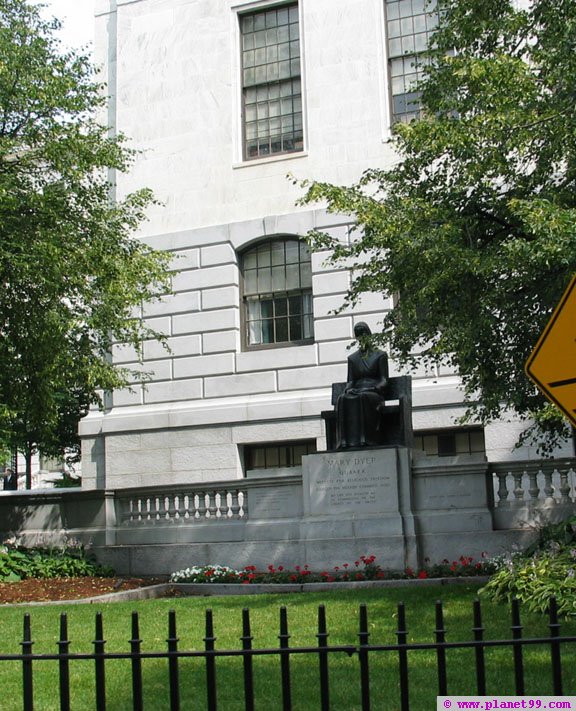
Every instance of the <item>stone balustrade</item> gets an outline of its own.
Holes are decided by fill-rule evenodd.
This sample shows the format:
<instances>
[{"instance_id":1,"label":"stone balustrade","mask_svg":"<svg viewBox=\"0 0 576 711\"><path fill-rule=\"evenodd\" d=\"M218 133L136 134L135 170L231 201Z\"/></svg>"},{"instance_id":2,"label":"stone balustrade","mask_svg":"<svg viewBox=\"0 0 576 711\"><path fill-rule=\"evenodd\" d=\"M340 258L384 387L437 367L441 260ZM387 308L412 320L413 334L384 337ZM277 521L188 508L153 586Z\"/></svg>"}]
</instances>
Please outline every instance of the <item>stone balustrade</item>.
<instances>
[{"instance_id":1,"label":"stone balustrade","mask_svg":"<svg viewBox=\"0 0 576 711\"><path fill-rule=\"evenodd\" d=\"M552 459L550 460L509 462L491 464L490 469L493 475L494 489L494 524L498 530L538 525L546 520L555 521L573 512L576 501L576 459Z\"/></svg>"},{"instance_id":2,"label":"stone balustrade","mask_svg":"<svg viewBox=\"0 0 576 711\"><path fill-rule=\"evenodd\" d=\"M166 492L165 488L150 492L129 491L127 495L120 491L116 497L117 518L121 526L133 526L155 524L188 524L214 522L221 522L246 519L248 515L247 504L247 493L245 488L199 488L188 486Z\"/></svg>"}]
</instances>

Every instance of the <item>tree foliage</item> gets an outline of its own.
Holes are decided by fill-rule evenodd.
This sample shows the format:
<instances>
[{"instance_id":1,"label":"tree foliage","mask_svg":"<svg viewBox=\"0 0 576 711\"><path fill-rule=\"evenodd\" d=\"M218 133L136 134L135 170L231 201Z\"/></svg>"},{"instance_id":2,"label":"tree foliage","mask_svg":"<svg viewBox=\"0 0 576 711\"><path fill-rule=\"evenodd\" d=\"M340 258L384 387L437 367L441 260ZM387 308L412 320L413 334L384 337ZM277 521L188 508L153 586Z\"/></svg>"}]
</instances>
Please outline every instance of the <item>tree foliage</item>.
<instances>
[{"instance_id":1,"label":"tree foliage","mask_svg":"<svg viewBox=\"0 0 576 711\"><path fill-rule=\"evenodd\" d=\"M88 57L76 52L63 52L55 35L59 21L44 22L37 8L24 0L0 0L0 285L0 424L10 443L30 453L39 449L50 455L77 443L76 426L91 404L100 402L99 392L124 386L131 374L112 365L109 355L113 342L130 343L139 353L143 339L161 337L146 327L139 316L141 303L167 291L167 257L132 237L153 197L146 188L113 201L110 179L114 172L128 170L134 157L123 135L114 135L97 120L106 99Z\"/></svg>"},{"instance_id":2,"label":"tree foliage","mask_svg":"<svg viewBox=\"0 0 576 711\"><path fill-rule=\"evenodd\" d=\"M324 201L330 211L353 216L358 226L350 244L339 243L321 234L310 235L315 249L332 248L334 263L353 265L353 279L347 302L354 303L363 292L383 292L400 295L397 304L384 318L381 338L402 363L445 363L459 371L471 409L468 414L486 423L511 407L523 418L535 418L548 444L567 426L560 416L555 416L523 372L524 364L576 267L576 113L574 109L576 78L576 0L535 0L522 7L510 0L439 0L441 22L426 57L429 62L421 86L422 119L394 126L392 140L400 161L389 169L368 169L356 184L345 187L306 180L303 204Z\"/></svg>"}]
</instances>

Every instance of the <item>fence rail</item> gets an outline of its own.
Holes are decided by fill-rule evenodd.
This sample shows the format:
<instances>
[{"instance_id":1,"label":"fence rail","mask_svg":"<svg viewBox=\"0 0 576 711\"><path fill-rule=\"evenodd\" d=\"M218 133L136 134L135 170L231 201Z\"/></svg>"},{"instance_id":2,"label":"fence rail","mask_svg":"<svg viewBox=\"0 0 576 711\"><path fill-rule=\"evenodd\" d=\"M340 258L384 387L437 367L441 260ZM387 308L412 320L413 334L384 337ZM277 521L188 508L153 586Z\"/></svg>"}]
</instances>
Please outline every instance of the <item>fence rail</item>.
<instances>
[{"instance_id":1,"label":"fence rail","mask_svg":"<svg viewBox=\"0 0 576 711\"><path fill-rule=\"evenodd\" d=\"M477 599L473 605L472 639L465 641L447 641L442 602L436 602L433 642L410 642L404 603L399 603L397 610L396 644L370 644L372 626L369 622L367 605L359 606L359 626L356 644L330 645L324 605L318 607L316 646L291 646L287 607L280 607L278 647L254 648L250 611L243 609L241 647L234 649L217 649L212 610L205 611L204 649L180 649L175 612L169 611L167 646L163 651L143 651L138 612L132 613L129 650L125 652L107 652L102 613L96 613L93 653L71 653L66 613L60 616L60 631L54 654L34 654L30 613L25 615L21 654L0 654L0 662L19 662L22 668L23 698L23 711L34 711L34 672L39 664L48 661L58 661L58 692L61 711L71 711L71 663L81 661L93 662L96 711L105 711L107 707L106 670L110 660L123 660L131 664L132 709L144 711L143 661L150 659L166 659L170 711L180 711L183 707L181 701L181 661L187 659L203 660L207 710L214 711L218 708L218 660L227 657L242 658L243 704L246 711L254 711L256 700L253 661L258 655L279 657L281 699L267 701L270 707L282 706L283 711L292 710L292 658L301 655L316 657L318 665L319 708L324 711L337 707L331 705L330 660L335 654L358 658L356 686L360 693L362 711L385 708L385 700L376 697L371 689L370 663L376 654L389 654L397 656L400 705L402 711L410 710L410 663L414 653L425 650L435 650L437 689L430 689L431 693L444 696L449 694L447 649L474 649L476 694L487 695L486 650L496 647L510 648L514 670L514 691L516 695L525 695L524 648L537 644L548 649L553 695L563 695L562 647L576 642L576 636L561 636L556 601L552 599L549 611L549 636L532 638L524 637L518 602L514 600L511 607L511 639L486 639L480 603ZM351 687L354 683L352 679L346 679Z\"/></svg>"}]
</instances>

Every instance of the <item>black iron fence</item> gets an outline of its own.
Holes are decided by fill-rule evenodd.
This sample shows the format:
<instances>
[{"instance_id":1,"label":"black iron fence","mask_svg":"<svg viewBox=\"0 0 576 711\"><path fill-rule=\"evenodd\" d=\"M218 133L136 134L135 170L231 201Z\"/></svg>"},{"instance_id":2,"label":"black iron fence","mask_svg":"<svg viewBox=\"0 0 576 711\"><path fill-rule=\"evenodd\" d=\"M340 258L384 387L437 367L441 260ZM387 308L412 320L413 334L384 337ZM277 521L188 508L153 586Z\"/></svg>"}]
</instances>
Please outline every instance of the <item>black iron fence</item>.
<instances>
[{"instance_id":1,"label":"black iron fence","mask_svg":"<svg viewBox=\"0 0 576 711\"><path fill-rule=\"evenodd\" d=\"M359 627L356 644L333 645L329 643L325 608L322 604L318 609L316 644L312 646L291 646L287 610L280 607L279 644L275 647L255 649L249 609L243 609L241 645L237 650L217 648L212 611L206 610L203 649L187 650L180 648L175 611L169 611L166 647L163 651L143 651L138 612L133 612L129 652L106 652L102 613L96 613L95 634L92 653L75 653L70 650L67 614L60 615L60 631L55 654L35 654L30 615L25 614L21 654L0 654L0 662L17 662L21 667L24 711L34 709L34 676L41 664L50 660L57 663L54 680L58 680L59 708L63 711L71 710L71 664L84 660L94 664L95 710L103 711L107 708L107 669L111 660L123 660L131 666L131 707L136 711L144 710L143 662L148 659L165 659L170 711L193 708L181 703L181 679L184 659L197 659L203 668L205 696L200 706L215 711L218 707L219 686L227 683L225 674L217 675L219 659L235 657L241 659L243 683L241 707L249 711L255 710L256 699L253 663L256 657L273 655L279 659L281 698L269 700L258 708L281 708L285 711L293 709L293 686L291 666L295 656L304 655L317 663L318 705L324 711L342 706L331 705L331 674L330 663L335 655L346 655L357 660L356 679L348 678L347 683L360 689L361 711L388 708L382 699L376 699L371 691L371 661L379 654L395 655L397 662L399 705L403 711L410 709L410 674L417 651L430 650L435 654L434 675L437 687L428 689L430 697L452 693L448 681L447 651L453 649L473 649L476 688L468 690L468 694L487 695L487 679L485 654L491 647L509 648L513 663L514 687L499 691L525 695L524 653L527 647L539 645L547 657L548 685L556 696L563 695L562 650L576 641L575 636L561 636L556 603L552 600L547 623L548 635L534 638L524 637L518 602L512 602L511 639L486 639L480 602L474 601L472 635L469 641L447 641L442 602L436 602L434 640L427 643L410 642L404 606L401 602L397 607L396 642L392 644L372 644L367 605L359 607ZM530 689L530 693L542 693L537 689Z\"/></svg>"}]
</instances>

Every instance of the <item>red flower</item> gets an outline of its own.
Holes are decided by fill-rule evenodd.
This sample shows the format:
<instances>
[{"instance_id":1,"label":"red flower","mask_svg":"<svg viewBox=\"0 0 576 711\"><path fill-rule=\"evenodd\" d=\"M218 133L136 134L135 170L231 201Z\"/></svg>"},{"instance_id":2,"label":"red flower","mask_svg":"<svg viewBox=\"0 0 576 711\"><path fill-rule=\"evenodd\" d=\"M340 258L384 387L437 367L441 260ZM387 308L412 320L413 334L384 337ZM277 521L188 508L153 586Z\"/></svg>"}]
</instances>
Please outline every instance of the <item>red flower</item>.
<instances>
[{"instance_id":1,"label":"red flower","mask_svg":"<svg viewBox=\"0 0 576 711\"><path fill-rule=\"evenodd\" d=\"M295 568L295 569L298 573L301 569L299 565L296 565Z\"/></svg>"},{"instance_id":2,"label":"red flower","mask_svg":"<svg viewBox=\"0 0 576 711\"><path fill-rule=\"evenodd\" d=\"M378 574L377 572L376 576L378 579L383 579L385 577L385 573L382 571L378 571Z\"/></svg>"},{"instance_id":3,"label":"red flower","mask_svg":"<svg viewBox=\"0 0 576 711\"><path fill-rule=\"evenodd\" d=\"M357 572L355 575L355 579L358 580L363 580L365 579L363 574L361 572Z\"/></svg>"},{"instance_id":4,"label":"red flower","mask_svg":"<svg viewBox=\"0 0 576 711\"><path fill-rule=\"evenodd\" d=\"M409 577L414 577L414 570L409 567L408 566L405 570L405 574Z\"/></svg>"},{"instance_id":5,"label":"red flower","mask_svg":"<svg viewBox=\"0 0 576 711\"><path fill-rule=\"evenodd\" d=\"M281 572L285 569L284 568L281 564L279 567L278 565L278 571Z\"/></svg>"},{"instance_id":6,"label":"red flower","mask_svg":"<svg viewBox=\"0 0 576 711\"><path fill-rule=\"evenodd\" d=\"M349 564L348 563L344 563L343 566L343 567L347 569L349 566Z\"/></svg>"},{"instance_id":7,"label":"red flower","mask_svg":"<svg viewBox=\"0 0 576 711\"><path fill-rule=\"evenodd\" d=\"M293 574L291 575L290 576L290 581L295 582L299 579L298 578L297 575Z\"/></svg>"},{"instance_id":8,"label":"red flower","mask_svg":"<svg viewBox=\"0 0 576 711\"><path fill-rule=\"evenodd\" d=\"M418 578L420 579L424 579L428 578L428 575L426 571L424 570L420 570L418 574Z\"/></svg>"},{"instance_id":9,"label":"red flower","mask_svg":"<svg viewBox=\"0 0 576 711\"><path fill-rule=\"evenodd\" d=\"M268 568L269 572L274 573L275 571L275 569L273 565L271 564L267 566L269 567Z\"/></svg>"}]
</instances>

